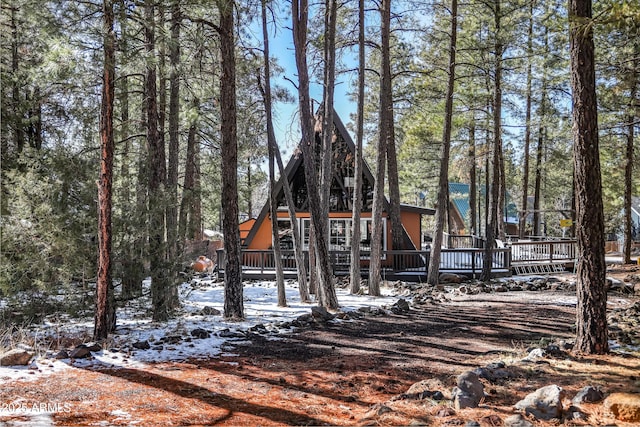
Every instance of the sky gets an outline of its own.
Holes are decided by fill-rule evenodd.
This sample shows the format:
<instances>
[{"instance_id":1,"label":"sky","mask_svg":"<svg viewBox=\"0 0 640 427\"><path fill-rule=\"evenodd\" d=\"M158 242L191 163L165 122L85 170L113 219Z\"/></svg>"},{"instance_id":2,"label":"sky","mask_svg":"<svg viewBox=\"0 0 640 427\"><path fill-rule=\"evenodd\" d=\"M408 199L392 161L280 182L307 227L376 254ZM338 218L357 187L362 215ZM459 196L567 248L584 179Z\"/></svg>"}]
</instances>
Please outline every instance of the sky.
<instances>
[{"instance_id":1,"label":"sky","mask_svg":"<svg viewBox=\"0 0 640 427\"><path fill-rule=\"evenodd\" d=\"M285 153L291 153L299 141L300 137L297 97L297 90L290 81L297 82L297 68L295 62L295 58L290 16L288 11L281 10L276 22L277 28L274 32L274 26L270 24L269 33L270 54L284 70L282 75L275 78L272 84L281 86L289 91L297 102L291 103L277 103L274 108L274 123L276 134L281 150ZM357 78L353 72L348 75L341 75L336 77L334 101L334 108L345 125L349 124L351 114L356 113L356 103L349 99L348 93L353 85L351 79ZM322 101L322 83L311 83L311 96L316 106ZM261 26L256 26L251 30L257 39L261 41ZM307 57L308 63L311 64L311 58ZM315 25L311 21L310 26Z\"/></svg>"}]
</instances>

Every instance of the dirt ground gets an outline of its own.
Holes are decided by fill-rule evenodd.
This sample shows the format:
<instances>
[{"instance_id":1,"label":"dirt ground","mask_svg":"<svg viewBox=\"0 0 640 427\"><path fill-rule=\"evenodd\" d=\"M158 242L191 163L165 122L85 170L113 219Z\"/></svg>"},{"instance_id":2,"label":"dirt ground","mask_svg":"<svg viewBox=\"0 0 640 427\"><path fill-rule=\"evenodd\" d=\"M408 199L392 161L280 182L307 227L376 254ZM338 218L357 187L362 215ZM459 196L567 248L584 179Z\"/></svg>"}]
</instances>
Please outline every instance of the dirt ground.
<instances>
[{"instance_id":1,"label":"dirt ground","mask_svg":"<svg viewBox=\"0 0 640 427\"><path fill-rule=\"evenodd\" d=\"M143 369L74 369L28 382L11 382L0 387L0 402L46 402L59 405L50 420L57 425L133 425L156 426L198 425L243 426L312 425L413 425L454 426L476 421L482 426L501 426L505 418L515 413L514 404L539 387L556 384L566 390L569 399L585 385L601 386L604 392L640 392L640 359L637 355L578 356L568 353L526 364L518 364L518 376L501 382L485 384L486 397L479 408L455 411L448 400L410 399L401 397L413 383L427 380L432 387L448 397L459 373L502 360L509 366L520 362L530 347L551 342L572 341L574 336L575 308L569 295L558 292L507 292L458 296L447 302L416 307L402 314L367 315L353 322L327 323L273 340L256 335L250 344L231 346L226 350L232 355L206 360L156 364ZM536 425L629 425L606 417L601 404L583 407L589 418L582 421L532 422ZM0 414L0 426L31 421L27 416ZM627 298L611 297L611 307L629 302Z\"/></svg>"}]
</instances>

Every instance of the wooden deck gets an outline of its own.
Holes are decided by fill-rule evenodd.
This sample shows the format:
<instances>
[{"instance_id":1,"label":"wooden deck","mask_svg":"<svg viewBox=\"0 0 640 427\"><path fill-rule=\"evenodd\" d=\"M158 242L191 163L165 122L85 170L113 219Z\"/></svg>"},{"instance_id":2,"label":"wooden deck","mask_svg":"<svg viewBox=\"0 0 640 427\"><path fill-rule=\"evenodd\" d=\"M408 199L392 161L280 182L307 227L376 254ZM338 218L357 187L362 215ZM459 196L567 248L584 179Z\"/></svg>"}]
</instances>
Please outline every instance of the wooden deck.
<instances>
[{"instance_id":1,"label":"wooden deck","mask_svg":"<svg viewBox=\"0 0 640 427\"><path fill-rule=\"evenodd\" d=\"M542 274L562 271L573 268L576 253L575 240L554 240L552 241L522 241L510 243L506 247L493 249L492 277L502 277L514 274ZM403 280L415 282L426 282L430 251L406 250L408 251L383 251L382 277L387 280ZM441 252L440 273L449 272L477 278L482 274L484 256L484 248L443 248ZM275 275L275 263L273 250L242 250L243 276L247 278L264 279L273 279ZM331 265L336 276L348 276L351 263L351 251L330 251ZM282 250L282 259L286 278L296 278L296 264L293 250ZM361 253L361 270L363 277L368 276L368 253ZM221 249L218 253L219 274L224 274L224 253ZM308 252L305 252L305 260L308 269Z\"/></svg>"}]
</instances>

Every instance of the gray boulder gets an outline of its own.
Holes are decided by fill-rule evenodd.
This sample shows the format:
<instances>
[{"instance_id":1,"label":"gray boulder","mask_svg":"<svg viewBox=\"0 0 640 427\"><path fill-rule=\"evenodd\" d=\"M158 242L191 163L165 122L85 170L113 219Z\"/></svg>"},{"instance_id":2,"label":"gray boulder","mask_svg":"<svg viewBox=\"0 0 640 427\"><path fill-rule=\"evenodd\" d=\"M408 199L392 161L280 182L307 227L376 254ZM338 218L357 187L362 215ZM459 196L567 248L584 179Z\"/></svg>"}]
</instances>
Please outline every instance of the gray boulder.
<instances>
[{"instance_id":1,"label":"gray boulder","mask_svg":"<svg viewBox=\"0 0 640 427\"><path fill-rule=\"evenodd\" d=\"M598 402L604 399L604 394L599 387L587 386L579 391L573 399L572 404L579 405L583 403L593 403Z\"/></svg>"},{"instance_id":2,"label":"gray boulder","mask_svg":"<svg viewBox=\"0 0 640 427\"><path fill-rule=\"evenodd\" d=\"M85 344L81 344L76 347L69 353L69 357L73 359L77 359L86 358L90 356L91 354L91 350Z\"/></svg>"},{"instance_id":3,"label":"gray boulder","mask_svg":"<svg viewBox=\"0 0 640 427\"><path fill-rule=\"evenodd\" d=\"M478 375L472 371L468 371L457 377L457 387L453 388L452 394L455 409L460 409L477 407L484 396L484 387L480 381Z\"/></svg>"},{"instance_id":4,"label":"gray boulder","mask_svg":"<svg viewBox=\"0 0 640 427\"><path fill-rule=\"evenodd\" d=\"M561 418L563 410L562 401L564 397L565 393L563 389L556 385L551 385L543 387L528 395L522 400L515 404L515 408L522 410L528 415L533 415L536 419L547 420L555 418Z\"/></svg>"},{"instance_id":5,"label":"gray boulder","mask_svg":"<svg viewBox=\"0 0 640 427\"><path fill-rule=\"evenodd\" d=\"M311 308L311 314L313 318L317 321L326 322L331 320L335 317L333 314L329 313L325 307L317 306L315 306Z\"/></svg>"}]
</instances>

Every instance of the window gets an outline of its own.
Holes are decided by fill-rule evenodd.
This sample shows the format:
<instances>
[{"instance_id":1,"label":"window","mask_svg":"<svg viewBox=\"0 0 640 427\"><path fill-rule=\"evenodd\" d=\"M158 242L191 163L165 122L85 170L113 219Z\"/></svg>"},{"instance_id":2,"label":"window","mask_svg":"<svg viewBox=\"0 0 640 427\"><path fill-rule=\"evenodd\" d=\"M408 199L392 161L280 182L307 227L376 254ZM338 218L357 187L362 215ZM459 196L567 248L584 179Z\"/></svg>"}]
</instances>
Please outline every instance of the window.
<instances>
[{"instance_id":1,"label":"window","mask_svg":"<svg viewBox=\"0 0 640 427\"><path fill-rule=\"evenodd\" d=\"M280 244L280 248L284 250L293 250L293 244L294 246L292 228L290 220L286 219L278 219L277 223L278 227L278 233Z\"/></svg>"},{"instance_id":2,"label":"window","mask_svg":"<svg viewBox=\"0 0 640 427\"><path fill-rule=\"evenodd\" d=\"M329 250L334 250L338 251L351 249L352 244L351 240L352 232L352 219L330 219L329 226ZM360 224L361 239L360 240L360 249L365 252L371 251L372 219L361 219ZM301 219L302 224L301 229L303 245L303 249L308 250L309 246L309 241L310 219ZM386 218L383 218L383 250L387 249Z\"/></svg>"},{"instance_id":3,"label":"window","mask_svg":"<svg viewBox=\"0 0 640 427\"><path fill-rule=\"evenodd\" d=\"M338 220L330 220L329 241L329 250L347 250L351 245L350 238L351 240L351 228L352 220L344 220L342 219Z\"/></svg>"}]
</instances>

